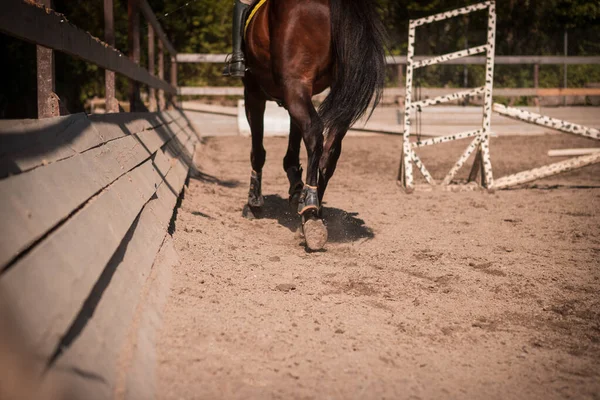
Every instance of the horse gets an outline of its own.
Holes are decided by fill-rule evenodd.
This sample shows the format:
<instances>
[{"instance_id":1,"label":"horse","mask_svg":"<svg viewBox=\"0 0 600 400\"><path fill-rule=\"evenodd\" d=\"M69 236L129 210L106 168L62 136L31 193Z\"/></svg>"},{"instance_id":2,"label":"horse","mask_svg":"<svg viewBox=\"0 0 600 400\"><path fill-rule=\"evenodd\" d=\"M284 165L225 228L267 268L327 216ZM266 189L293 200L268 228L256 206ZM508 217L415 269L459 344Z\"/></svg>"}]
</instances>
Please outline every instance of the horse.
<instances>
[{"instance_id":1,"label":"horse","mask_svg":"<svg viewBox=\"0 0 600 400\"><path fill-rule=\"evenodd\" d=\"M251 217L258 215L265 203L261 192L262 170L267 156L263 146L265 105L267 100L275 100L288 111L291 119L288 148L282 164L289 181L289 200L292 207L301 217L306 246L310 250L322 250L327 240L327 230L322 217L322 202L328 184L335 171L342 149L342 141L350 127L367 112L371 103L370 117L382 96L385 74L385 32L375 0L267 0L254 13L246 28L244 48L247 69L243 79L246 116L251 130L252 142L250 159L252 168L248 201L244 209L244 216ZM306 182L302 180L303 170L300 163L300 150L302 140L307 150ZM312 102L312 97L329 88L329 94L316 110Z\"/></svg>"}]
</instances>

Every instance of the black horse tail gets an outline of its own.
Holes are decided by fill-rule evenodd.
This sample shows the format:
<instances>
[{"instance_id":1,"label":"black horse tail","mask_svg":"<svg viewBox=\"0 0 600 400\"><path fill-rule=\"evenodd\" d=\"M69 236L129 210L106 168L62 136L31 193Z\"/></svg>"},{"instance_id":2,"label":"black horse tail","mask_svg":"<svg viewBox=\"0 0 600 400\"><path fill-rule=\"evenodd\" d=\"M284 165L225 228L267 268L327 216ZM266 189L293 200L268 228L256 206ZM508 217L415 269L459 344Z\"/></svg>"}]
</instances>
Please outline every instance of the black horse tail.
<instances>
[{"instance_id":1,"label":"black horse tail","mask_svg":"<svg viewBox=\"0 0 600 400\"><path fill-rule=\"evenodd\" d=\"M378 14L378 7L375 0L330 0L331 16L332 55L334 62L334 76L329 94L319 108L319 114L327 130L340 130L347 131L351 125L363 116L373 101L373 107L369 115L369 119L374 109L381 99L385 80L385 43L386 37L384 28Z\"/></svg>"}]
</instances>

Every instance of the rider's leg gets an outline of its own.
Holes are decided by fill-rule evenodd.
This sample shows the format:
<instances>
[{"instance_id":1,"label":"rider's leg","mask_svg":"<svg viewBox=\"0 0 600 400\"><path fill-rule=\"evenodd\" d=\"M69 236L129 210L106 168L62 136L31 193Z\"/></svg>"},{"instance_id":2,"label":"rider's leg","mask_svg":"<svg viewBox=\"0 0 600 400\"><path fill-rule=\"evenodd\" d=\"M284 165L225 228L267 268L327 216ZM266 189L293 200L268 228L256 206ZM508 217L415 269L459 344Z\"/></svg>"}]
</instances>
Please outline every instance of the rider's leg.
<instances>
[{"instance_id":1,"label":"rider's leg","mask_svg":"<svg viewBox=\"0 0 600 400\"><path fill-rule=\"evenodd\" d=\"M232 41L233 47L232 56L230 62L223 71L223 75L230 76L243 77L245 73L245 61L242 47L245 21L249 9L256 0L235 0L233 11L232 32Z\"/></svg>"}]
</instances>

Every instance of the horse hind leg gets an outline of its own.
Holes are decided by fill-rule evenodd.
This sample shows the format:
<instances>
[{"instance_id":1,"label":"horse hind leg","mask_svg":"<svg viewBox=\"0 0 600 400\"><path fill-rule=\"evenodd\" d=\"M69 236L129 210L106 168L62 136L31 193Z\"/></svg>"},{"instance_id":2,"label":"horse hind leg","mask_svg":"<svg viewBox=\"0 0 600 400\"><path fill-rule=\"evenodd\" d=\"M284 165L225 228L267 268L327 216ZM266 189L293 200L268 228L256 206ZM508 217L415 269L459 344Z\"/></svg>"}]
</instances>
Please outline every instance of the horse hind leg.
<instances>
[{"instance_id":1,"label":"horse hind leg","mask_svg":"<svg viewBox=\"0 0 600 400\"><path fill-rule=\"evenodd\" d=\"M249 219L259 218L261 210L264 205L264 198L262 194L262 172L266 157L266 152L263 145L264 131L264 116L266 101L260 94L260 89L255 87L250 78L246 78L245 103L246 116L250 126L252 137L251 161L252 169L248 197L248 201L243 210L243 216Z\"/></svg>"},{"instance_id":2,"label":"horse hind leg","mask_svg":"<svg viewBox=\"0 0 600 400\"><path fill-rule=\"evenodd\" d=\"M319 164L319 175L318 194L319 202L322 203L327 186L337 167L337 163L341 154L342 146L342 140L346 132L341 133L333 131L329 133L327 140L324 146L323 151Z\"/></svg>"},{"instance_id":3,"label":"horse hind leg","mask_svg":"<svg viewBox=\"0 0 600 400\"><path fill-rule=\"evenodd\" d=\"M327 241L327 230L320 216L320 205L318 197L318 175L319 163L323 149L323 124L311 101L310 90L301 83L294 84L288 83L285 89L285 99L292 122L301 133L307 150L308 158L306 181L299 198L298 212L302 217L302 224L307 248L311 250L321 250Z\"/></svg>"},{"instance_id":4,"label":"horse hind leg","mask_svg":"<svg viewBox=\"0 0 600 400\"><path fill-rule=\"evenodd\" d=\"M302 138L302 132L295 123L291 122L290 127L290 133L287 153L283 162L283 167L289 182L289 202L292 213L297 211L300 198L304 184L302 180L302 175L303 171L300 162L300 149Z\"/></svg>"}]
</instances>

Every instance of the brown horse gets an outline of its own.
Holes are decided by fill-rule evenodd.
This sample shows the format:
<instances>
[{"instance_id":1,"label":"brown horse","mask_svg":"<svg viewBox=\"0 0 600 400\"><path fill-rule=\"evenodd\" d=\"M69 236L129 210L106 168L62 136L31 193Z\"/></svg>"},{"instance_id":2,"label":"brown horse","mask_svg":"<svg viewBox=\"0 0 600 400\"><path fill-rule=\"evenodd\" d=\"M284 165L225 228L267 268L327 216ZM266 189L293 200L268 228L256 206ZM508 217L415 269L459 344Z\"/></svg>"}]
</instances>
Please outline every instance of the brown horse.
<instances>
[{"instance_id":1,"label":"brown horse","mask_svg":"<svg viewBox=\"0 0 600 400\"><path fill-rule=\"evenodd\" d=\"M245 38L245 54L248 69L244 77L246 114L252 133L251 163L253 168L247 206L243 215L256 215L264 204L261 188L262 171L266 155L263 145L263 119L266 100L276 100L288 110L291 120L288 150L283 162L283 167L288 176L290 201L300 214L307 247L312 250L322 249L327 239L327 231L322 219L321 206L326 187L334 172L341 153L343 139L350 126L364 114L372 102L376 106L381 97L385 74L384 29L378 15L375 0L268 0L258 10L248 26ZM306 184L302 180L302 171L299 156L302 139L306 147L308 157ZM317 111L312 102L312 97L330 87L330 92Z\"/></svg>"}]
</instances>

